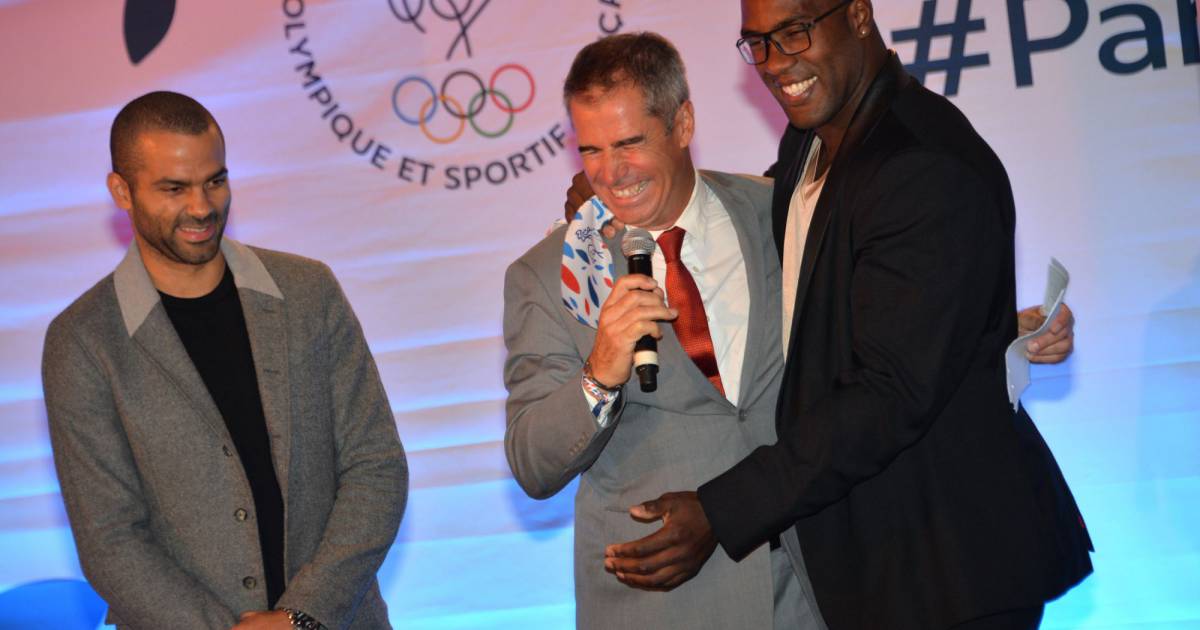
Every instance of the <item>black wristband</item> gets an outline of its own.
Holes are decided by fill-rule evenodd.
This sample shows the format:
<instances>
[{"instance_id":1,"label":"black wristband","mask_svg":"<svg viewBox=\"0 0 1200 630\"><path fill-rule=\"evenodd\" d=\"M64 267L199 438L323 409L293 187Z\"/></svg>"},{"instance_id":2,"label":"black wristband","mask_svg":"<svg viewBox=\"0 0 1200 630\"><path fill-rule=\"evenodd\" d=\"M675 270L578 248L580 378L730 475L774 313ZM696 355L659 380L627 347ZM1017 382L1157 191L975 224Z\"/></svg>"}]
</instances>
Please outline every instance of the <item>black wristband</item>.
<instances>
[{"instance_id":1,"label":"black wristband","mask_svg":"<svg viewBox=\"0 0 1200 630\"><path fill-rule=\"evenodd\" d=\"M588 379L590 382L600 389L610 393L613 393L621 391L623 384L612 386L607 385L599 381L593 374L593 370L589 359L586 360L582 371L584 378Z\"/></svg>"}]
</instances>

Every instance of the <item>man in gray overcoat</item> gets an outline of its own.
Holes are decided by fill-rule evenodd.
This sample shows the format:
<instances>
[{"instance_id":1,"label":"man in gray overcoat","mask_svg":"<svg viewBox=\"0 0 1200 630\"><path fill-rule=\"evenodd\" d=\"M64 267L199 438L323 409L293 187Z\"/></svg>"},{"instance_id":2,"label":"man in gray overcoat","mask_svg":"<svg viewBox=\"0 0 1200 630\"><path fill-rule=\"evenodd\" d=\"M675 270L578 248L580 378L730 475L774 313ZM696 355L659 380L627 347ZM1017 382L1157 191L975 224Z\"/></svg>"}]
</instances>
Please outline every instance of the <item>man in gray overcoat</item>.
<instances>
[{"instance_id":1,"label":"man in gray overcoat","mask_svg":"<svg viewBox=\"0 0 1200 630\"><path fill-rule=\"evenodd\" d=\"M376 574L397 533L407 497L407 465L384 389L357 320L330 269L319 262L222 239L231 200L223 135L209 111L191 98L171 92L153 92L132 101L115 117L111 139L113 170L106 183L115 203L130 215L135 237L120 265L56 317L47 331L43 360L44 393L57 472L84 574L109 605L108 622L127 628L389 628Z\"/></svg>"}]
</instances>

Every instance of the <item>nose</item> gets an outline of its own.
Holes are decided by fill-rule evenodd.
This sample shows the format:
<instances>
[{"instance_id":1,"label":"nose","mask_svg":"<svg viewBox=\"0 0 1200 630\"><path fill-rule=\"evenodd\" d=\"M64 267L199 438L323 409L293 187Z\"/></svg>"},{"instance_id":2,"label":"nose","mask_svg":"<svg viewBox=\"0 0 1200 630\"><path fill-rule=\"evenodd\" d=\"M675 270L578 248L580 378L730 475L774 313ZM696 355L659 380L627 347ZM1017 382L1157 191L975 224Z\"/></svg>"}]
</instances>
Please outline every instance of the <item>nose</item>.
<instances>
[{"instance_id":1,"label":"nose","mask_svg":"<svg viewBox=\"0 0 1200 630\"><path fill-rule=\"evenodd\" d=\"M212 215L215 210L215 205L210 197L209 191L205 190L205 186L192 186L190 190L186 203L185 211L188 216L197 220L202 220Z\"/></svg>"},{"instance_id":2,"label":"nose","mask_svg":"<svg viewBox=\"0 0 1200 630\"><path fill-rule=\"evenodd\" d=\"M773 41L767 45L768 50L766 60L757 67L764 80L773 79L778 76L795 62L794 57L790 55L782 54Z\"/></svg>"},{"instance_id":3,"label":"nose","mask_svg":"<svg viewBox=\"0 0 1200 630\"><path fill-rule=\"evenodd\" d=\"M198 187L195 206L196 205L205 215L215 210L218 204L216 198L218 191L206 185Z\"/></svg>"},{"instance_id":4,"label":"nose","mask_svg":"<svg viewBox=\"0 0 1200 630\"><path fill-rule=\"evenodd\" d=\"M597 175L599 182L605 185L612 185L620 181L628 170L624 159L619 150L615 150L607 152L599 158L600 166Z\"/></svg>"}]
</instances>

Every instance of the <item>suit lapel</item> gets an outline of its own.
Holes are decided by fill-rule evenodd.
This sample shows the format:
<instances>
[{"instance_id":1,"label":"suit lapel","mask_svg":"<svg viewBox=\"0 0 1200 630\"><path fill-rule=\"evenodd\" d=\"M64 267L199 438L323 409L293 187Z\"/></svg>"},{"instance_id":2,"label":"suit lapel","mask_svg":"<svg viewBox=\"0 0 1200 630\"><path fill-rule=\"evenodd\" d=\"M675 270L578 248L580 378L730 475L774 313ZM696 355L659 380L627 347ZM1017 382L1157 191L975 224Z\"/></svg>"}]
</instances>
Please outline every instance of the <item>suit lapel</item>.
<instances>
[{"instance_id":1,"label":"suit lapel","mask_svg":"<svg viewBox=\"0 0 1200 630\"><path fill-rule=\"evenodd\" d=\"M262 407L269 435L273 462L282 495L286 497L291 448L290 395L288 364L288 344L284 301L243 287L239 294L251 347Z\"/></svg>"},{"instance_id":2,"label":"suit lapel","mask_svg":"<svg viewBox=\"0 0 1200 630\"><path fill-rule=\"evenodd\" d=\"M721 395L690 358L683 349L670 322L660 322L660 328L664 336L658 342L658 350L660 370L659 382L667 380L670 370L680 370L690 382L695 390L703 392L706 397L728 407L732 405ZM614 277L619 278L628 273L627 262L621 252L620 242L625 234L624 230L611 239L606 241L610 249L614 254ZM665 278L655 278L659 283L665 287ZM642 394L638 389L637 396L653 396L656 394Z\"/></svg>"},{"instance_id":3,"label":"suit lapel","mask_svg":"<svg viewBox=\"0 0 1200 630\"><path fill-rule=\"evenodd\" d=\"M772 200L772 215L773 234L779 259L783 260L787 220L792 195L802 173L804 163L813 139L812 133L789 126L785 132L785 142L793 135L800 135L800 146L792 155L791 162L787 165L780 178L775 181Z\"/></svg>"},{"instance_id":4,"label":"suit lapel","mask_svg":"<svg viewBox=\"0 0 1200 630\"><path fill-rule=\"evenodd\" d=\"M130 246L125 257L114 273L114 284L118 303L128 334L138 348L180 391L208 428L219 441L225 444L232 442L218 409L190 358L164 308L143 264L135 240Z\"/></svg>"},{"instance_id":5,"label":"suit lapel","mask_svg":"<svg viewBox=\"0 0 1200 630\"><path fill-rule=\"evenodd\" d=\"M226 238L221 247L237 284L251 349L263 412L269 436L273 462L282 495L286 504L292 435L290 407L289 352L285 301L281 292L256 254L248 247Z\"/></svg>"},{"instance_id":6,"label":"suit lapel","mask_svg":"<svg viewBox=\"0 0 1200 630\"><path fill-rule=\"evenodd\" d=\"M740 376L739 401L752 400L752 388L764 384L754 382L753 376L756 370L754 359L758 355L757 351L772 340L764 340L766 330L771 329L766 324L766 317L779 316L768 311L766 281L767 271L764 267L763 253L760 243L764 242L756 219L747 209L752 208L752 202L736 190L721 186L706 178L706 182L725 208L735 229L742 258L744 262L750 302L746 337L743 353L742 372Z\"/></svg>"},{"instance_id":7,"label":"suit lapel","mask_svg":"<svg viewBox=\"0 0 1200 630\"><path fill-rule=\"evenodd\" d=\"M282 493L286 497L291 438L290 423L290 390L288 378L286 319L282 294L256 255L247 247L230 239L224 239L220 246L235 279L247 329L276 472ZM117 299L127 331L138 347L175 385L218 440L227 445L232 441L220 412L176 332L142 263L135 241L114 273L114 281Z\"/></svg>"},{"instance_id":8,"label":"suit lapel","mask_svg":"<svg viewBox=\"0 0 1200 630\"><path fill-rule=\"evenodd\" d=\"M791 326L789 357L799 351L798 344L800 337L798 331L808 290L811 284L816 261L822 247L832 214L842 205L843 180L853 168L851 162L859 147L867 138L878 120L890 106L898 89L909 79L895 53L891 53L888 60L876 75L854 114L832 164L811 221L801 262ZM797 170L802 174L804 161L815 134L810 132L803 145L804 150L797 154L800 158ZM789 197L798 182L799 175L791 181L788 191ZM786 225L786 207L783 217Z\"/></svg>"},{"instance_id":9,"label":"suit lapel","mask_svg":"<svg viewBox=\"0 0 1200 630\"><path fill-rule=\"evenodd\" d=\"M170 379L183 393L214 436L224 444L231 444L231 439L222 417L206 386L191 360L164 308L160 305L152 311L133 339L139 347Z\"/></svg>"},{"instance_id":10,"label":"suit lapel","mask_svg":"<svg viewBox=\"0 0 1200 630\"><path fill-rule=\"evenodd\" d=\"M836 195L840 181L841 169L831 167L811 220L805 242L797 282L797 286L791 326L789 356L793 356L799 337L797 333L808 288L811 283L816 259L824 239L832 212L837 205ZM805 149L801 155L807 155L815 134L810 132L804 144ZM799 183L798 178L788 189L793 190ZM804 161L802 157L800 172L803 172Z\"/></svg>"}]
</instances>

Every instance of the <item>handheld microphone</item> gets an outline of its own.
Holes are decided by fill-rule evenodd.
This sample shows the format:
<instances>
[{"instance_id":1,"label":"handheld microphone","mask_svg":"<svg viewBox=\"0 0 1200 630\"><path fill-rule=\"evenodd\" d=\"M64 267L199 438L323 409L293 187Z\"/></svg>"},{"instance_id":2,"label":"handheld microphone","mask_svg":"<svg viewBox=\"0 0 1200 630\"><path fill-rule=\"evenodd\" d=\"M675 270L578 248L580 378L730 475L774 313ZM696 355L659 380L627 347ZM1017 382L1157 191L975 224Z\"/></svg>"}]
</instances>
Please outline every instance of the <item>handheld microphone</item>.
<instances>
[{"instance_id":1,"label":"handheld microphone","mask_svg":"<svg viewBox=\"0 0 1200 630\"><path fill-rule=\"evenodd\" d=\"M657 245L649 232L643 229L631 227L626 231L621 244L622 253L627 257L628 273L652 277L651 256ZM635 343L634 361L635 371L638 375L641 392L654 392L657 387L658 360L656 339L646 334Z\"/></svg>"}]
</instances>

